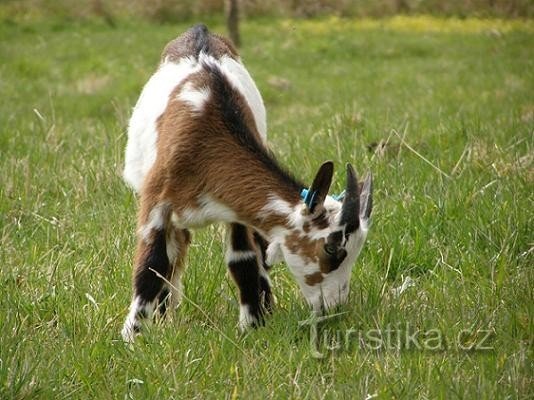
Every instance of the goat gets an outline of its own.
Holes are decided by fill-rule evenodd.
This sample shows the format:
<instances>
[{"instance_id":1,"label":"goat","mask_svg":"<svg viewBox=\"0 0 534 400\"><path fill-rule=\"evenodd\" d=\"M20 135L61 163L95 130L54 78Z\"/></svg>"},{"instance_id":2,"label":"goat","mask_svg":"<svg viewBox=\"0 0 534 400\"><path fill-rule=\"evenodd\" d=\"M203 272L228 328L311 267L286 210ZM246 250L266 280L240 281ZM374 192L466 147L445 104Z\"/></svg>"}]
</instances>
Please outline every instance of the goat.
<instances>
[{"instance_id":1,"label":"goat","mask_svg":"<svg viewBox=\"0 0 534 400\"><path fill-rule=\"evenodd\" d=\"M308 303L318 312L347 301L351 270L366 238L372 206L372 183L370 175L359 185L351 165L347 163L347 182L343 200L328 195L333 173L333 162L327 161L320 167L309 190L281 167L266 146L266 113L261 95L230 41L212 33L203 25L197 25L169 43L164 49L158 69L144 87L129 121L124 178L139 196L138 236L133 277L133 298L122 332L125 341L132 341L141 328L141 321L178 305L182 291L181 278L188 246L191 240L189 229L216 222L227 222L229 229L226 262L240 293L240 329L264 324L265 315L272 310L273 300L268 272L271 265L283 259L287 263Z\"/></svg>"}]
</instances>

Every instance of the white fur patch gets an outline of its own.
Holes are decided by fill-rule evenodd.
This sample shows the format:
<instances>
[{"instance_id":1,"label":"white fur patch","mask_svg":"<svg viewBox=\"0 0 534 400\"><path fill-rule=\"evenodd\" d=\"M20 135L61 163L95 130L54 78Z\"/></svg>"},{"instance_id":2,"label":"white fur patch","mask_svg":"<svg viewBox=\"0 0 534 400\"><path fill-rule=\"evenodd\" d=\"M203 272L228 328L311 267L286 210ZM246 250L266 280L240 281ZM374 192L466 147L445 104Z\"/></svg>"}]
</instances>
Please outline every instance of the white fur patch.
<instances>
[{"instance_id":1,"label":"white fur patch","mask_svg":"<svg viewBox=\"0 0 534 400\"><path fill-rule=\"evenodd\" d=\"M156 121L164 111L168 103L170 95L175 88L191 74L197 72L200 68L195 60L188 58L182 58L179 63L169 62L163 62L158 69L145 85L134 109L128 126L128 143L127 143L123 176L125 180L135 191L139 192L144 178L156 159L156 146L157 136Z\"/></svg>"},{"instance_id":2,"label":"white fur patch","mask_svg":"<svg viewBox=\"0 0 534 400\"><path fill-rule=\"evenodd\" d=\"M256 259L258 254L254 251L235 251L228 247L226 253L226 263L234 262L238 262L247 260Z\"/></svg>"},{"instance_id":3,"label":"white fur patch","mask_svg":"<svg viewBox=\"0 0 534 400\"><path fill-rule=\"evenodd\" d=\"M235 212L225 205L220 203L215 200L209 195L202 195L199 200L200 205L203 213L210 222L220 221L227 222L235 222L237 218Z\"/></svg>"},{"instance_id":4,"label":"white fur patch","mask_svg":"<svg viewBox=\"0 0 534 400\"><path fill-rule=\"evenodd\" d=\"M141 311L145 314L147 321L151 320L152 315L154 311L154 303L149 303L142 305L139 297L135 297L130 306L128 315L121 331L122 336L124 341L131 344L134 340L136 333L136 327L139 327L140 322L138 319L138 315Z\"/></svg>"},{"instance_id":5,"label":"white fur patch","mask_svg":"<svg viewBox=\"0 0 534 400\"><path fill-rule=\"evenodd\" d=\"M335 200L332 196L328 195L328 197L327 195L323 204L328 213L334 213L334 214L341 211L342 203L341 201Z\"/></svg>"},{"instance_id":6,"label":"white fur patch","mask_svg":"<svg viewBox=\"0 0 534 400\"><path fill-rule=\"evenodd\" d=\"M275 264L284 260L282 252L281 253L280 243L275 241L276 242L271 242L268 246L266 252L266 261L267 265L271 266Z\"/></svg>"},{"instance_id":7,"label":"white fur patch","mask_svg":"<svg viewBox=\"0 0 534 400\"><path fill-rule=\"evenodd\" d=\"M165 223L164 219L165 209L169 206L166 204L158 204L150 211L149 215L148 222L140 228L139 233L142 239L146 242L149 240L150 233L154 230L159 230L163 229Z\"/></svg>"},{"instance_id":8,"label":"white fur patch","mask_svg":"<svg viewBox=\"0 0 534 400\"><path fill-rule=\"evenodd\" d=\"M286 201L282 199L277 195L272 193L267 196L268 200L259 213L259 217L265 219L274 214L286 217L289 223L293 227L297 227L302 226L302 214L300 210L299 206L295 207L291 206L291 204Z\"/></svg>"},{"instance_id":9,"label":"white fur patch","mask_svg":"<svg viewBox=\"0 0 534 400\"><path fill-rule=\"evenodd\" d=\"M210 96L210 89L205 87L201 88L194 88L191 82L185 84L180 93L176 96L178 100L182 101L186 103L191 107L194 112L198 113L202 112L205 104Z\"/></svg>"},{"instance_id":10,"label":"white fur patch","mask_svg":"<svg viewBox=\"0 0 534 400\"><path fill-rule=\"evenodd\" d=\"M250 306L247 304L241 304L240 307L239 324L239 328L241 332L243 332L254 323L258 322L256 317L250 313Z\"/></svg>"},{"instance_id":11,"label":"white fur patch","mask_svg":"<svg viewBox=\"0 0 534 400\"><path fill-rule=\"evenodd\" d=\"M224 56L220 59L219 66L221 70L234 87L245 99L253 114L258 132L263 140L266 141L267 135L266 112L262 98L256 86L249 73L241 62L233 59L227 56Z\"/></svg>"},{"instance_id":12,"label":"white fur patch","mask_svg":"<svg viewBox=\"0 0 534 400\"><path fill-rule=\"evenodd\" d=\"M235 212L228 207L214 200L208 195L202 195L198 200L199 207L193 208L187 208L180 214L172 213L171 220L175 227L180 229L189 228L197 228L205 226L215 222L238 222Z\"/></svg>"}]
</instances>

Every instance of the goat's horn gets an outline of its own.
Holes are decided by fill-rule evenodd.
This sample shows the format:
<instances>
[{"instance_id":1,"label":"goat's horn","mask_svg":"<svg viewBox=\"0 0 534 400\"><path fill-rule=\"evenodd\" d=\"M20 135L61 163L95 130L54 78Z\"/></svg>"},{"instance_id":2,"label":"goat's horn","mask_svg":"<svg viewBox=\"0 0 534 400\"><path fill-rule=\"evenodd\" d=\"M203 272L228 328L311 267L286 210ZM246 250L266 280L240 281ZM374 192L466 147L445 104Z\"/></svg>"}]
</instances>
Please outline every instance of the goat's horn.
<instances>
[{"instance_id":1,"label":"goat's horn","mask_svg":"<svg viewBox=\"0 0 534 400\"><path fill-rule=\"evenodd\" d=\"M351 164L347 162L347 173L345 195L343 201L340 222L341 225L346 225L345 229L346 233L354 232L359 226L359 220L360 196L356 174Z\"/></svg>"}]
</instances>

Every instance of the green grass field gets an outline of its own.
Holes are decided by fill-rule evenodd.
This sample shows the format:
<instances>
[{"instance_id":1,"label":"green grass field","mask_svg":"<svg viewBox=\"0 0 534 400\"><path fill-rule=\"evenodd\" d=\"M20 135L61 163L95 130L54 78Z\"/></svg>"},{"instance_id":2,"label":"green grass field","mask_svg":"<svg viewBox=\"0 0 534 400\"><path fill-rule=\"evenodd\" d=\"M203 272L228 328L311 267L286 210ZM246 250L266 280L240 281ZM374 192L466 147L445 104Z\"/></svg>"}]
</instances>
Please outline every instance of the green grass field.
<instances>
[{"instance_id":1,"label":"green grass field","mask_svg":"<svg viewBox=\"0 0 534 400\"><path fill-rule=\"evenodd\" d=\"M140 90L156 66L162 46L191 24L158 26L136 21L122 21L114 30L98 22L1 22L0 29L0 399L123 399L240 398L460 399L531 398L534 394L533 348L534 280L534 148L534 26L532 21L437 20L424 17L371 21L325 19L309 21L258 19L242 23L242 56L265 98L272 148L282 163L305 181L310 181L321 162L330 158L336 162L334 193L344 188L344 162L351 161L361 175L371 169L375 180L373 223L366 246L353 272L350 303L341 310L344 314L313 327L300 324L310 313L284 264L275 266L272 276L278 306L266 327L239 336L237 331L238 301L223 260L224 231L216 226L195 232L184 282L186 299L172 319L152 326L133 348L123 345L119 333L129 305L131 267L134 248L136 199L121 181L126 123ZM213 31L224 32L221 20L208 21ZM370 152L368 145L382 141L384 147ZM414 286L398 290L409 276Z\"/></svg>"}]
</instances>

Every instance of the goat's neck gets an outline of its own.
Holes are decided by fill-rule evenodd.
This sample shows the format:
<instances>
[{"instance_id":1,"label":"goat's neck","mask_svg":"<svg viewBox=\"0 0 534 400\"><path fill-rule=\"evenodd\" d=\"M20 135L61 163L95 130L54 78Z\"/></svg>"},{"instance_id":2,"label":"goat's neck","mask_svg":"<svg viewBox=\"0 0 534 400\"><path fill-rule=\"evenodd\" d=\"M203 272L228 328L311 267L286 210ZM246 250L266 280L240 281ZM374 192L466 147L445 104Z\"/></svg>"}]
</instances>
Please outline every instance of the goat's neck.
<instances>
[{"instance_id":1,"label":"goat's neck","mask_svg":"<svg viewBox=\"0 0 534 400\"><path fill-rule=\"evenodd\" d=\"M301 219L303 205L298 195L292 201L288 201L279 196L275 193L272 193L267 196L263 205L259 211L253 217L252 225L271 241L276 237L285 236L299 225L298 221Z\"/></svg>"},{"instance_id":2,"label":"goat's neck","mask_svg":"<svg viewBox=\"0 0 534 400\"><path fill-rule=\"evenodd\" d=\"M247 225L253 227L269 239L274 235L279 235L294 228L296 220L302 215L303 204L300 198L300 192L302 185L275 171L259 171L252 175L250 169L236 170L225 180L224 184L219 184L217 192L219 199L234 212L238 220Z\"/></svg>"}]
</instances>

